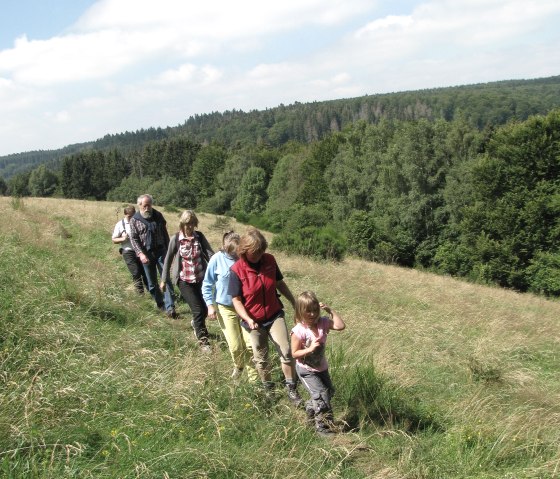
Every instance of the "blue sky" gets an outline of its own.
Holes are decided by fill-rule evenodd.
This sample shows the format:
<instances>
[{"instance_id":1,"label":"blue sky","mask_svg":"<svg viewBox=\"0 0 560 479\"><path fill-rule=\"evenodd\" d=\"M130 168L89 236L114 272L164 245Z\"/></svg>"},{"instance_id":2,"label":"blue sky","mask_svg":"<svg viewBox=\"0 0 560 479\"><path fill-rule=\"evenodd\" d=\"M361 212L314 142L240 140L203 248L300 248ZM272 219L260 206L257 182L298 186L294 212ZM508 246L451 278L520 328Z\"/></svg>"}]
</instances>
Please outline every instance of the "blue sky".
<instances>
[{"instance_id":1,"label":"blue sky","mask_svg":"<svg viewBox=\"0 0 560 479\"><path fill-rule=\"evenodd\" d=\"M235 109L263 109L285 104L512 79L537 78L560 74L560 3L556 0L407 0L403 1L359 0L286 0L266 3L261 0L157 0L1 0L0 35L0 155L40 149L50 149L96 139L108 134L182 124L190 115Z\"/></svg>"}]
</instances>

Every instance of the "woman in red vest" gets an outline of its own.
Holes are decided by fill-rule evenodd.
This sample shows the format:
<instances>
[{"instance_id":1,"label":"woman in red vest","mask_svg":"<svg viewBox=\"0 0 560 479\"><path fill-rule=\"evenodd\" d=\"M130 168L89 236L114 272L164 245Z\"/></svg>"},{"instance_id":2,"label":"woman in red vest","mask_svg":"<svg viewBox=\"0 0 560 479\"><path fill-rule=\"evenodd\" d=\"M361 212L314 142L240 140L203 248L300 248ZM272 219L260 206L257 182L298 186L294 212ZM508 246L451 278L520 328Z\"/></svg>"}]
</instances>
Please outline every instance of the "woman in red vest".
<instances>
[{"instance_id":1,"label":"woman in red vest","mask_svg":"<svg viewBox=\"0 0 560 479\"><path fill-rule=\"evenodd\" d=\"M292 357L289 336L284 316L283 306L279 299L278 290L293 306L295 302L293 295L285 282L274 257L266 251L268 244L262 233L255 228L251 228L241 237L237 252L239 259L231 268L228 292L233 297L233 305L241 320L241 324L250 334L253 351L255 366L266 390L273 389L268 354L269 337L273 342L281 359L281 365L285 380L289 399L298 407L303 402L296 388L295 362Z\"/></svg>"}]
</instances>

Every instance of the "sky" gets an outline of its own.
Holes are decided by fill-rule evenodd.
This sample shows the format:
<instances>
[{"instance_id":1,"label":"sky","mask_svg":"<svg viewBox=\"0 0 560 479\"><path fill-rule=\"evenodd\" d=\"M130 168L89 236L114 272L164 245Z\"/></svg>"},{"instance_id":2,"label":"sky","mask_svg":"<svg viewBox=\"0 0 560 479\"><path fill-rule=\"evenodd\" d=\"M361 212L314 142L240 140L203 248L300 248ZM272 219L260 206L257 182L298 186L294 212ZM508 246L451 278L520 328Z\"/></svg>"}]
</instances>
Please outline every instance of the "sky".
<instances>
[{"instance_id":1,"label":"sky","mask_svg":"<svg viewBox=\"0 0 560 479\"><path fill-rule=\"evenodd\" d=\"M560 74L560 1L554 0L227 0L0 0L0 156L24 151L58 149L70 144L92 141L104 136L143 128L177 126L193 115L230 110L260 110L277 106L377 94L517 79L541 78Z\"/></svg>"}]
</instances>

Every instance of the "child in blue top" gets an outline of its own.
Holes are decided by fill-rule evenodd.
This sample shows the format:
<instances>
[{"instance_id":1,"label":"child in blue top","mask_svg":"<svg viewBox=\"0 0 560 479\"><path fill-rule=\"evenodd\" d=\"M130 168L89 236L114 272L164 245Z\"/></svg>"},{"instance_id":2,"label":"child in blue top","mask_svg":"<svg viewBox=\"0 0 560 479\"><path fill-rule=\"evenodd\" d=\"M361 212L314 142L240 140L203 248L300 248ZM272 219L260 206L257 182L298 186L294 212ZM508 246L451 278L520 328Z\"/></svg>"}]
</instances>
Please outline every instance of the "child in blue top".
<instances>
[{"instance_id":1,"label":"child in blue top","mask_svg":"<svg viewBox=\"0 0 560 479\"><path fill-rule=\"evenodd\" d=\"M309 419L314 421L317 432L321 434L332 434L332 414L331 399L334 392L328 369L328 364L325 354L325 348L328 334L330 330L345 330L345 323L339 315L327 305L320 303L313 292L307 291L302 293L297 297L295 305L295 314L296 326L292 328L291 343L292 355L296 362L296 371L302 383L309 393L311 399L306 402L306 411ZM320 315L321 308L327 313L329 317Z\"/></svg>"},{"instance_id":2,"label":"child in blue top","mask_svg":"<svg viewBox=\"0 0 560 479\"><path fill-rule=\"evenodd\" d=\"M255 382L258 377L252 358L252 349L249 335L240 325L239 319L232 304L232 297L227 293L230 273L230 268L237 259L236 250L240 239L240 235L231 231L224 234L222 248L209 259L202 286L202 295L207 306L209 319L217 319L226 340L234 365L232 379L238 379L245 368L247 371L249 382Z\"/></svg>"}]
</instances>

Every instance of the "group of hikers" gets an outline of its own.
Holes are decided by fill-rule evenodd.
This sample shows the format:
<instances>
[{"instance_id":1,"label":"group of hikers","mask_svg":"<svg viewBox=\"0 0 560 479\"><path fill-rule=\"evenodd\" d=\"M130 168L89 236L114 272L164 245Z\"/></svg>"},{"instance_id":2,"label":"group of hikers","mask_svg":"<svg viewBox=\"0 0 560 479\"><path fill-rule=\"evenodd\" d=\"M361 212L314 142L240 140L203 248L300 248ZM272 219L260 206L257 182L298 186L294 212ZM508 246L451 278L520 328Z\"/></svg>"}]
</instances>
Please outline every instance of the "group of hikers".
<instances>
[{"instance_id":1,"label":"group of hikers","mask_svg":"<svg viewBox=\"0 0 560 479\"><path fill-rule=\"evenodd\" d=\"M131 274L137 293L148 291L161 311L169 318L178 319L174 299L175 285L192 312L191 325L202 352L211 352L206 319L217 320L227 343L234 365L232 378L237 381L246 370L248 382L262 385L266 393L271 393L274 387L269 360L269 340L272 342L280 358L288 399L297 407L304 406L309 421L321 435L334 433L331 400L334 391L324 350L329 330L344 330L345 323L338 313L318 300L313 292L307 290L295 298L284 280L274 256L266 252L269 243L258 229L250 228L242 236L232 230L224 233L220 249L215 253L203 233L198 230L198 219L193 210L185 210L179 218L179 231L170 238L164 216L154 208L152 195L144 194L137 199L138 212L132 204L124 208L124 218L115 225L113 237ZM289 333L280 294L292 305L295 315L295 325ZM311 397L304 403L297 389L298 378Z\"/></svg>"}]
</instances>

